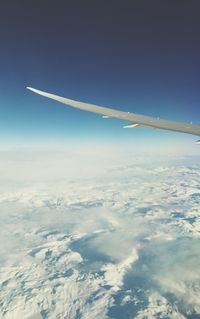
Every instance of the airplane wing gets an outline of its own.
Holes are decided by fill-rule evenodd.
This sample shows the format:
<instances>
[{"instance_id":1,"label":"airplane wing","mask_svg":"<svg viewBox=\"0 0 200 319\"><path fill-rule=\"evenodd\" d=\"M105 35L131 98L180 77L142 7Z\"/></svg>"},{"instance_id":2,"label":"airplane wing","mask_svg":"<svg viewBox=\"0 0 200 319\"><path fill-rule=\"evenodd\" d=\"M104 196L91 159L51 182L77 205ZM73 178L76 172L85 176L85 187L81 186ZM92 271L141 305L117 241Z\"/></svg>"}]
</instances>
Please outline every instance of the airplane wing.
<instances>
[{"instance_id":1,"label":"airplane wing","mask_svg":"<svg viewBox=\"0 0 200 319\"><path fill-rule=\"evenodd\" d=\"M196 125L188 123L172 121L138 114L127 112L122 111L106 107L99 106L92 104L77 101L66 98L49 93L30 87L26 88L40 95L44 96L62 103L75 108L99 114L106 118L114 118L126 121L132 123L129 125L123 127L127 128L146 127L151 128L167 130L185 133L191 134L195 135L200 136L200 125ZM196 142L200 143L200 141Z\"/></svg>"}]
</instances>

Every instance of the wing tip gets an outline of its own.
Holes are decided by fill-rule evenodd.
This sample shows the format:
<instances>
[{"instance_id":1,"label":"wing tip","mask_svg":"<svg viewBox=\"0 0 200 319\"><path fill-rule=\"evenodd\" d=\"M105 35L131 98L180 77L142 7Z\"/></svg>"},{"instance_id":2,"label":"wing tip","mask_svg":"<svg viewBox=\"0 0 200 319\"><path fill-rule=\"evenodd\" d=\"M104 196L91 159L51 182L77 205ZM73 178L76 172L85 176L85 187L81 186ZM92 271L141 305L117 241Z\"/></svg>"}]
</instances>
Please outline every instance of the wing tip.
<instances>
[{"instance_id":1,"label":"wing tip","mask_svg":"<svg viewBox=\"0 0 200 319\"><path fill-rule=\"evenodd\" d=\"M32 91L34 89L32 87L28 86L26 86L26 90L27 89Z\"/></svg>"},{"instance_id":2,"label":"wing tip","mask_svg":"<svg viewBox=\"0 0 200 319\"><path fill-rule=\"evenodd\" d=\"M26 86L26 90L27 89L35 93L42 95L47 94L47 93L42 91L29 86Z\"/></svg>"}]
</instances>

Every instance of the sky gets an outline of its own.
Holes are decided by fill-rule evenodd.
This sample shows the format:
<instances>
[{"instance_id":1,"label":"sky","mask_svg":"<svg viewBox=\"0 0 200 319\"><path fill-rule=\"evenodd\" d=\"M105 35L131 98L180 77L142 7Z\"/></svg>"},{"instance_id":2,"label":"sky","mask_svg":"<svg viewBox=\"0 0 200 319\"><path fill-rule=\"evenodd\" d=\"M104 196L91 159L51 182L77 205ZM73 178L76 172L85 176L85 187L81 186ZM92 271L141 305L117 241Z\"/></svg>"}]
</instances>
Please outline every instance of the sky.
<instances>
[{"instance_id":1,"label":"sky","mask_svg":"<svg viewBox=\"0 0 200 319\"><path fill-rule=\"evenodd\" d=\"M0 145L38 144L87 143L99 144L106 143L126 145L133 147L141 147L145 149L149 146L174 150L179 144L186 152L189 148L196 151L196 147L192 143L199 138L183 134L142 129L130 130L122 130L123 122L112 119L103 119L97 115L72 109L29 92L24 87L30 86L70 98L96 104L147 115L157 116L163 118L196 123L200 123L200 92L199 88L200 78L200 44L199 40L200 28L199 12L200 6L198 1L175 0L171 1L152 0L124 1L65 1L39 0L30 1L9 0L1 2L0 21L0 63L1 67L0 78Z\"/></svg>"},{"instance_id":2,"label":"sky","mask_svg":"<svg viewBox=\"0 0 200 319\"><path fill-rule=\"evenodd\" d=\"M35 94L25 88L29 86L69 98L126 111L180 121L200 123L200 36L200 2L196 0L64 0L0 0L0 226L0 259L2 280L0 316L9 317L27 318L56 317L56 313L62 318L78 317L103 318L108 314L112 317L127 316L120 296L135 298L136 310L143 309L137 319L162 313L174 318L182 313L192 316L200 312L199 229L199 179L200 175L199 160L200 146L193 143L199 138L191 135L142 128L126 130L121 127L127 123L114 119L104 119L98 115L77 110ZM143 302L149 297L148 304Z\"/></svg>"}]
</instances>

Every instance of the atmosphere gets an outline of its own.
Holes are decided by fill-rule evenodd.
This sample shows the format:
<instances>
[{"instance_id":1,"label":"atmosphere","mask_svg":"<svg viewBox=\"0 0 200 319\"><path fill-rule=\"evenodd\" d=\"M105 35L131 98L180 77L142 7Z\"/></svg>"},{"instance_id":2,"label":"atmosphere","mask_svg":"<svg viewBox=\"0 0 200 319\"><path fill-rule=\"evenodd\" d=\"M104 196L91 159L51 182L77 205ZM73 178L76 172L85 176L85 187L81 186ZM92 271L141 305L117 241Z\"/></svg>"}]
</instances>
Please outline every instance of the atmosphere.
<instances>
[{"instance_id":1,"label":"atmosphere","mask_svg":"<svg viewBox=\"0 0 200 319\"><path fill-rule=\"evenodd\" d=\"M0 13L0 222L0 318L5 319L200 319L200 88L200 0L1 0Z\"/></svg>"},{"instance_id":2,"label":"atmosphere","mask_svg":"<svg viewBox=\"0 0 200 319\"><path fill-rule=\"evenodd\" d=\"M112 119L102 119L101 116L79 111L35 95L24 88L28 85L39 89L73 99L126 111L180 121L199 124L200 112L200 81L199 62L200 48L199 38L200 26L198 1L144 1L60 1L34 1L8 1L2 3L0 15L1 39L0 108L1 112L0 125L1 143L26 143L46 141L86 140L116 140L123 143L128 140L132 143L152 143L160 149L163 144L170 145L174 140L193 148L192 144L196 137L167 132L142 129L123 130L124 121Z\"/></svg>"}]
</instances>

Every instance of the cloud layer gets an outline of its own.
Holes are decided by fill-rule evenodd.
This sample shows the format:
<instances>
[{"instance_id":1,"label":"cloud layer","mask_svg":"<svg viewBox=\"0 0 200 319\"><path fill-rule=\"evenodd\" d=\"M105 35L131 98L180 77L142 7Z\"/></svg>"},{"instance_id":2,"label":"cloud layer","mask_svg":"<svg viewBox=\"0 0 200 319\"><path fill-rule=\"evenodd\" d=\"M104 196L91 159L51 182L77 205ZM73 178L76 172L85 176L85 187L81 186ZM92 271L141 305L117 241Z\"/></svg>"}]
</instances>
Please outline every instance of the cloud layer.
<instances>
[{"instance_id":1,"label":"cloud layer","mask_svg":"<svg viewBox=\"0 0 200 319\"><path fill-rule=\"evenodd\" d=\"M0 260L1 266L0 297L1 303L0 314L1 318L85 318L139 318L192 318L192 315L200 313L200 264L199 245L200 229L199 208L200 192L199 188L200 168L195 158L156 158L149 156L148 160L130 157L123 161L115 161L115 165L105 164L89 176L84 173L79 179L75 173L70 172L71 168L66 166L66 153L50 160L49 167L58 162L61 166L57 171L64 171L64 177L57 173L57 179L53 181L47 176L41 175L29 182L24 177L20 181L15 177L16 184L12 187L12 175L4 190L1 184L0 203L0 221L1 225L0 244ZM34 161L30 164L25 164L32 168L32 176L37 166ZM99 164L98 155L95 164ZM35 161L41 165L41 159ZM81 169L87 167L84 162ZM91 160L95 163L95 157Z\"/></svg>"}]
</instances>

